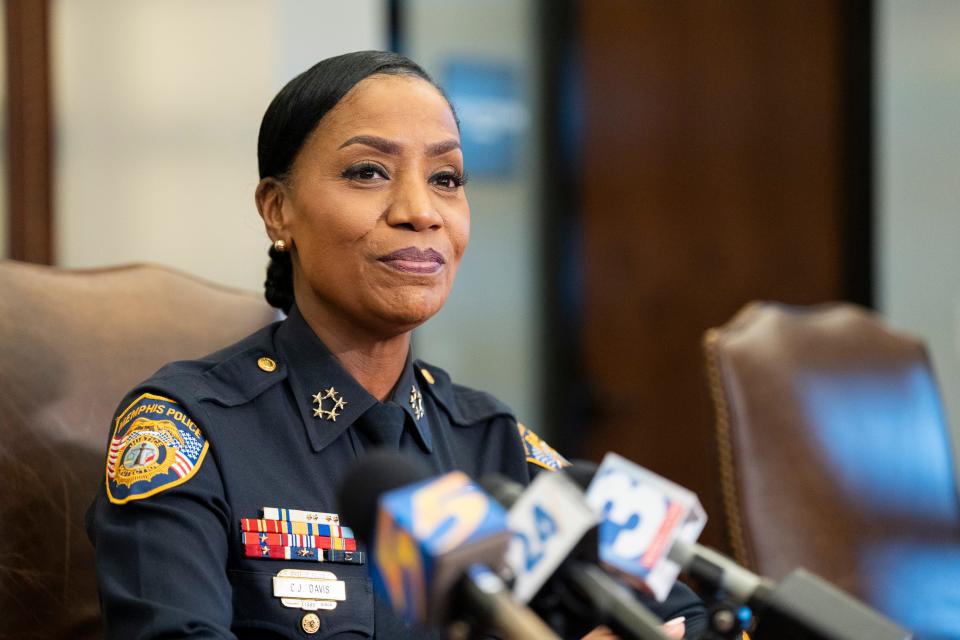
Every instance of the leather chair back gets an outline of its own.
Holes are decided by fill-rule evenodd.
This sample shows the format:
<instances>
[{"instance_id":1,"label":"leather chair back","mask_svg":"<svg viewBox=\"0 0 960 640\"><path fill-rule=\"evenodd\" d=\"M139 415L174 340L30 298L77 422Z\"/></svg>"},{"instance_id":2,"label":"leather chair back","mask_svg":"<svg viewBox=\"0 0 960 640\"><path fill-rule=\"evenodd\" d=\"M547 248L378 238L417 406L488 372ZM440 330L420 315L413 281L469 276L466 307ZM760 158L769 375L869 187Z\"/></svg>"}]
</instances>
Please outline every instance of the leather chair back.
<instances>
[{"instance_id":1,"label":"leather chair back","mask_svg":"<svg viewBox=\"0 0 960 640\"><path fill-rule=\"evenodd\" d=\"M726 534L736 560L759 573L778 579L802 565L918 632L918 637L960 637L960 508L949 434L932 370L924 345L915 338L887 329L876 315L854 305L839 303L806 308L753 302L723 327L706 332L705 341L710 385L717 418L717 436Z\"/></svg>"},{"instance_id":2,"label":"leather chair back","mask_svg":"<svg viewBox=\"0 0 960 640\"><path fill-rule=\"evenodd\" d=\"M112 415L123 394L168 361L202 356L239 339L277 318L261 296L216 286L163 267L141 265L96 270L70 271L0 260L0 540L0 638L83 639L101 637L98 599L94 577L92 549L83 526L84 514L104 476L104 459Z\"/></svg>"}]
</instances>

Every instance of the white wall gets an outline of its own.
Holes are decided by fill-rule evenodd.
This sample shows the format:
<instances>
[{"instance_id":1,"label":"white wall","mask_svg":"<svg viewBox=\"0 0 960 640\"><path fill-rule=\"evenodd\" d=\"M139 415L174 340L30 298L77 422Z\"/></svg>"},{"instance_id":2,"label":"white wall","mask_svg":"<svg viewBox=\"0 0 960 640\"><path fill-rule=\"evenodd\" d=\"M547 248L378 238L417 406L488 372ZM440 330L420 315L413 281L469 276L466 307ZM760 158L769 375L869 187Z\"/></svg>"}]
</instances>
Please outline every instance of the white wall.
<instances>
[{"instance_id":1,"label":"white wall","mask_svg":"<svg viewBox=\"0 0 960 640\"><path fill-rule=\"evenodd\" d=\"M380 0L322 1L274 0L56 0L52 5L52 77L55 112L55 213L57 262L64 267L82 267L145 261L164 263L225 284L261 291L268 243L252 200L257 179L256 140L260 120L271 98L287 80L319 60L348 50L384 48L387 34L385 3Z\"/></svg>"},{"instance_id":2,"label":"white wall","mask_svg":"<svg viewBox=\"0 0 960 640\"><path fill-rule=\"evenodd\" d=\"M880 307L894 324L919 334L928 342L956 437L960 423L960 3L953 0L881 0L877 5L877 55L875 71L877 91L877 154L876 199L878 210L878 290Z\"/></svg>"}]
</instances>

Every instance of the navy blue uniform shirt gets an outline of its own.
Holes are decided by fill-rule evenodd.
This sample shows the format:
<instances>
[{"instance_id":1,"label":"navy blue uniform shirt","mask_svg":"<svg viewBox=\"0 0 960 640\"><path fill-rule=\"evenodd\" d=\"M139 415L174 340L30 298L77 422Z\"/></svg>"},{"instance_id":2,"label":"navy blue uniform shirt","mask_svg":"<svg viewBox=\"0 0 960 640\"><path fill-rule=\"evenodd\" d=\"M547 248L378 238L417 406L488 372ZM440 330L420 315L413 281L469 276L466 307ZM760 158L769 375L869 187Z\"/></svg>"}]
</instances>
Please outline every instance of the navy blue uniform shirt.
<instances>
[{"instance_id":1,"label":"navy blue uniform shirt","mask_svg":"<svg viewBox=\"0 0 960 640\"><path fill-rule=\"evenodd\" d=\"M97 571L107 638L349 638L423 636L403 629L382 603L375 604L366 564L332 562L312 563L248 556L240 519L258 519L265 506L334 513L340 480L355 461L370 447L386 444L421 459L438 474L458 468L475 478L495 471L526 485L538 469L554 467L564 459L516 421L508 407L488 394L453 384L444 371L419 361L408 361L390 400L380 404L345 371L294 307L286 321L272 324L236 344L203 359L169 364L130 393L121 403L111 431L105 481L88 514L87 530L96 550ZM319 629L307 633L303 609L287 607L273 593L272 579L283 568L330 571L345 584L346 598L333 611L318 611ZM702 604L686 589L680 586L656 612L666 617L702 614Z\"/></svg>"}]
</instances>

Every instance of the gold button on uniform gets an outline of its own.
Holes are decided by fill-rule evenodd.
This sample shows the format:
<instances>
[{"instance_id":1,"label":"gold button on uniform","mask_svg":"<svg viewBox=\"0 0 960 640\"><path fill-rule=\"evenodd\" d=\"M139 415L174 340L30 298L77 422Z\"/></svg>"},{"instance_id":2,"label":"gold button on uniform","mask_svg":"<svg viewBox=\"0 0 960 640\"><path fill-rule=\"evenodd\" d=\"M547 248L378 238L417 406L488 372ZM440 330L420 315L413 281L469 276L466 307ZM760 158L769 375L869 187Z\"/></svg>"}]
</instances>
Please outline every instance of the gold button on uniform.
<instances>
[{"instance_id":1,"label":"gold button on uniform","mask_svg":"<svg viewBox=\"0 0 960 640\"><path fill-rule=\"evenodd\" d=\"M314 634L320 629L320 618L314 613L308 613L302 618L301 625L304 631L309 634Z\"/></svg>"},{"instance_id":2,"label":"gold button on uniform","mask_svg":"<svg viewBox=\"0 0 960 640\"><path fill-rule=\"evenodd\" d=\"M266 372L272 372L276 370L277 366L276 362L272 359L268 357L262 357L257 360L258 367L262 370Z\"/></svg>"}]
</instances>

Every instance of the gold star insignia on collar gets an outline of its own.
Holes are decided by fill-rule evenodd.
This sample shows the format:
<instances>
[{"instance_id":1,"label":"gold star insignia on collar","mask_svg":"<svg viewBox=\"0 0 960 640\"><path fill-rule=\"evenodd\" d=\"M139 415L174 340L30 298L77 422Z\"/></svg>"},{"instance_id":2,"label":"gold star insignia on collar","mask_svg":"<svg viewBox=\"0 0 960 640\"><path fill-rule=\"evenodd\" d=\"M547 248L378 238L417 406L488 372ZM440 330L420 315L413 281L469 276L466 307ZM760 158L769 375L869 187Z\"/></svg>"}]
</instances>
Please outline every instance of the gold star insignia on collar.
<instances>
[{"instance_id":1,"label":"gold star insignia on collar","mask_svg":"<svg viewBox=\"0 0 960 640\"><path fill-rule=\"evenodd\" d=\"M337 418L343 410L347 403L339 393L332 386L322 392L318 392L312 396L312 402L318 406L313 411L313 416L336 422ZM324 409L324 400L331 400L333 404L331 409Z\"/></svg>"},{"instance_id":2,"label":"gold star insignia on collar","mask_svg":"<svg viewBox=\"0 0 960 640\"><path fill-rule=\"evenodd\" d=\"M422 417L424 413L422 399L422 395L416 385L412 385L409 400L410 405L414 413L415 418L418 420Z\"/></svg>"}]
</instances>

